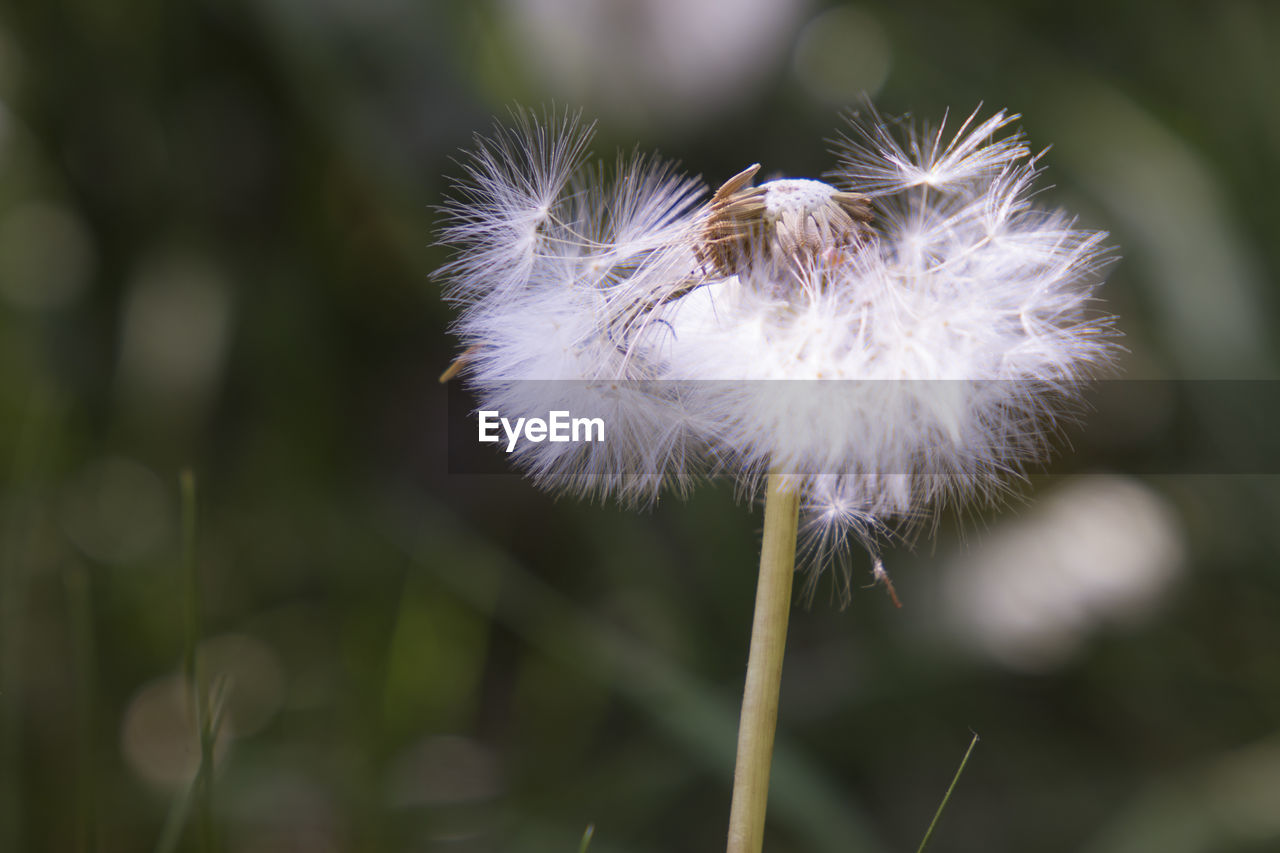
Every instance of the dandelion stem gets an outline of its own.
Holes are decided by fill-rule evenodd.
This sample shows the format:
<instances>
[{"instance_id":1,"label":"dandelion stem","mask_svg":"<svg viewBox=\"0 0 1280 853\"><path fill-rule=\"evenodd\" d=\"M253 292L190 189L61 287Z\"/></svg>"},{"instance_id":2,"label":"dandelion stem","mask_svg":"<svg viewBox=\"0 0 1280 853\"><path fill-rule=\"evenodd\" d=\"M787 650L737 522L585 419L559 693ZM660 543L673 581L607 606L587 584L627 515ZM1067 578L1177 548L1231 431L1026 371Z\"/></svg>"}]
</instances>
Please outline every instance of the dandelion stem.
<instances>
[{"instance_id":1,"label":"dandelion stem","mask_svg":"<svg viewBox=\"0 0 1280 853\"><path fill-rule=\"evenodd\" d=\"M786 486L784 475L774 471L768 475L760 568L745 687L740 723L728 839L728 853L757 853L761 852L784 651L790 606L798 523L799 494L794 485Z\"/></svg>"}]
</instances>

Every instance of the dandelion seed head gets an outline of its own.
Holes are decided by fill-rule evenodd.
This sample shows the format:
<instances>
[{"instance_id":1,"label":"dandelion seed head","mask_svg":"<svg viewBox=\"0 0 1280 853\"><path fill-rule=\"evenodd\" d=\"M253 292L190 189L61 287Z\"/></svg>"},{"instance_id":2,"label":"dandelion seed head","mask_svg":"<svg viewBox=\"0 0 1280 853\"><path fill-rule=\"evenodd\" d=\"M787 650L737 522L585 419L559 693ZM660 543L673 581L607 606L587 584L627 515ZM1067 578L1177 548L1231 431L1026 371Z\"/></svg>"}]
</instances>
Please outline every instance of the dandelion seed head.
<instances>
[{"instance_id":1,"label":"dandelion seed head","mask_svg":"<svg viewBox=\"0 0 1280 853\"><path fill-rule=\"evenodd\" d=\"M809 179L777 179L753 188L748 184L759 168L758 163L735 176L719 188L708 207L697 253L703 264L723 276L750 274L759 263L765 266L769 288L783 286L794 277L788 274L797 266L831 263L840 253L854 251L869 235L870 208L862 194L842 191L827 183ZM759 285L760 276L751 277Z\"/></svg>"},{"instance_id":2,"label":"dandelion seed head","mask_svg":"<svg viewBox=\"0 0 1280 853\"><path fill-rule=\"evenodd\" d=\"M528 116L479 145L444 236L460 253L444 271L450 296L463 307L454 331L474 352L467 379L485 408L506 407L514 416L544 414L556 394L608 414L613 435L606 446L527 445L513 457L541 486L565 492L646 502L665 489L685 490L705 472L733 475L748 493L768 470L790 473L805 499L804 552L815 566L841 562L851 536L872 551L899 524L917 524L947 502L995 496L1028 465L1040 460L1085 380L1108 364L1115 351L1113 322L1094 307L1093 293L1106 260L1105 235L1077 227L1070 216L1037 203L1035 184L1042 167L1004 111L923 132L868 111L838 143L839 165L824 181L788 177L755 185L758 163L727 179L711 194L657 158L620 159L612 181L583 155L589 132L574 120L536 121ZM534 379L582 383L574 388L528 385Z\"/></svg>"}]
</instances>

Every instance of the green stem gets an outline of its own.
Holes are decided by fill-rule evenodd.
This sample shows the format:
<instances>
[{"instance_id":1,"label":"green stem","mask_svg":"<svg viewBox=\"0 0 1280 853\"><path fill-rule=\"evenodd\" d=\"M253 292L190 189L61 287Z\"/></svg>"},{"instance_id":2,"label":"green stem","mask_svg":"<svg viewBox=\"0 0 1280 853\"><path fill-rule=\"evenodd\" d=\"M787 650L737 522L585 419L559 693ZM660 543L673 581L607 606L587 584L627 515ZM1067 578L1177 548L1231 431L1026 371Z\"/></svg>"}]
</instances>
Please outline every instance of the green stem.
<instances>
[{"instance_id":1,"label":"green stem","mask_svg":"<svg viewBox=\"0 0 1280 853\"><path fill-rule=\"evenodd\" d=\"M765 816L783 661L790 605L798 524L799 494L796 488L784 489L784 476L776 471L768 475L761 558L746 680L740 722L727 849L728 853L761 853Z\"/></svg>"},{"instance_id":2,"label":"green stem","mask_svg":"<svg viewBox=\"0 0 1280 853\"><path fill-rule=\"evenodd\" d=\"M955 788L979 739L977 734L973 733L972 739L952 780L918 848L917 853L923 853L928 845L944 811Z\"/></svg>"}]
</instances>

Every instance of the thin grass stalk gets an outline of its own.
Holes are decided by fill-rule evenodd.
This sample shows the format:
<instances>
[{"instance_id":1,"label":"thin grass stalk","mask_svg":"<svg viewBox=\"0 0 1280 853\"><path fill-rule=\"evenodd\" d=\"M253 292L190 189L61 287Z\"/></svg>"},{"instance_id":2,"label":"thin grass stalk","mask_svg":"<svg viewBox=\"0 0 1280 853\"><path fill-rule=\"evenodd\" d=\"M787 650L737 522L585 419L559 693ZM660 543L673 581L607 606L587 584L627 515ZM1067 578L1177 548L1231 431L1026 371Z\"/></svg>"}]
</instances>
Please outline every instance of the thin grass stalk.
<instances>
[{"instance_id":1,"label":"thin grass stalk","mask_svg":"<svg viewBox=\"0 0 1280 853\"><path fill-rule=\"evenodd\" d=\"M25 783L22 760L26 742L23 721L27 642L27 603L29 578L35 574L47 509L41 502L44 467L57 438L61 409L58 399L45 390L37 389L30 392L25 413L8 465L6 487L0 507L0 850L26 850L25 819L32 802Z\"/></svg>"},{"instance_id":2,"label":"thin grass stalk","mask_svg":"<svg viewBox=\"0 0 1280 853\"><path fill-rule=\"evenodd\" d=\"M95 848L97 817L95 723L95 639L90 578L84 566L76 565L63 576L67 597L75 704L76 781L75 786L75 849L84 853Z\"/></svg>"},{"instance_id":3,"label":"thin grass stalk","mask_svg":"<svg viewBox=\"0 0 1280 853\"><path fill-rule=\"evenodd\" d=\"M918 848L916 853L924 853L930 841L954 790L964 770L971 755L979 740L979 736L974 732L972 739L952 780L946 791L942 800Z\"/></svg>"},{"instance_id":4,"label":"thin grass stalk","mask_svg":"<svg viewBox=\"0 0 1280 853\"><path fill-rule=\"evenodd\" d=\"M190 469L184 469L180 476L182 524L182 569L185 582L186 620L183 662L184 677L190 691L190 702L194 711L200 750L200 760L193 790L198 845L201 853L212 853L216 850L212 776L216 733L210 705L209 688L200 666L197 652L201 631L199 579L196 558L197 497L195 475Z\"/></svg>"}]
</instances>

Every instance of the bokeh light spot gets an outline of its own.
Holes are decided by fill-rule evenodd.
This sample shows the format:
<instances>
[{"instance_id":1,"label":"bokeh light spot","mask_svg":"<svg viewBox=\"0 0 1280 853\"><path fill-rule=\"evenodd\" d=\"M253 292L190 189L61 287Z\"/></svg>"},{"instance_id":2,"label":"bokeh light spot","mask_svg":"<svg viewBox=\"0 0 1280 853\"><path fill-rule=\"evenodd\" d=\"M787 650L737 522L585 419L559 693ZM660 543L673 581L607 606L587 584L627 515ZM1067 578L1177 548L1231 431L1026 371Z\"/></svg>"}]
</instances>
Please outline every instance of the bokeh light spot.
<instances>
[{"instance_id":1,"label":"bokeh light spot","mask_svg":"<svg viewBox=\"0 0 1280 853\"><path fill-rule=\"evenodd\" d=\"M31 202L11 208L0 219L0 293L15 306L30 309L51 309L66 306L85 291L94 268L94 250L88 231L81 221L67 208L49 202Z\"/></svg>"},{"instance_id":2,"label":"bokeh light spot","mask_svg":"<svg viewBox=\"0 0 1280 853\"><path fill-rule=\"evenodd\" d=\"M855 6L843 6L826 11L813 18L801 31L796 42L794 57L794 74L803 87L814 99L827 104L845 105L865 95L873 95L881 89L888 77L891 65L891 43L885 30L870 12Z\"/></svg>"},{"instance_id":3,"label":"bokeh light spot","mask_svg":"<svg viewBox=\"0 0 1280 853\"><path fill-rule=\"evenodd\" d=\"M121 457L106 457L91 462L66 486L61 499L60 520L63 530L84 555L92 559L112 564L127 564L150 556L166 541L173 515L170 497L154 472L135 461Z\"/></svg>"}]
</instances>

